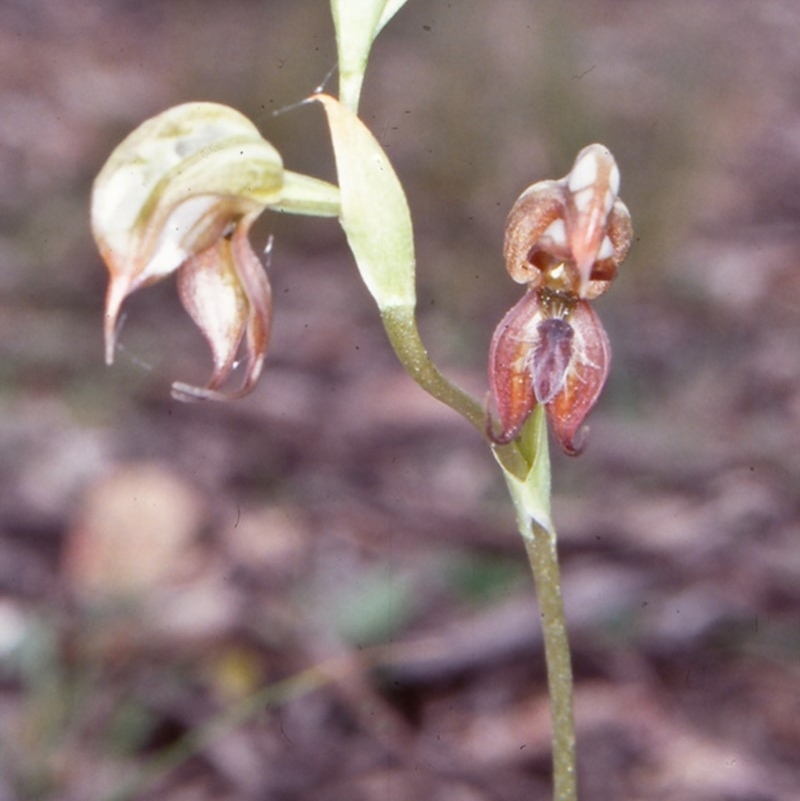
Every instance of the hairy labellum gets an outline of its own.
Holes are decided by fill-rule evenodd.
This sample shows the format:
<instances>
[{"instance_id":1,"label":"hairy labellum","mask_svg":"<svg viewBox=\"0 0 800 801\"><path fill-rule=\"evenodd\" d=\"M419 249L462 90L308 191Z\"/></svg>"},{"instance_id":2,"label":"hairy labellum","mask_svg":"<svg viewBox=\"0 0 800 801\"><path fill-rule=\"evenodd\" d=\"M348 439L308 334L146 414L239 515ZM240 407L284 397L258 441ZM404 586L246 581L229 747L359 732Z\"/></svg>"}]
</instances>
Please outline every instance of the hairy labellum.
<instances>
[{"instance_id":1,"label":"hairy labellum","mask_svg":"<svg viewBox=\"0 0 800 801\"><path fill-rule=\"evenodd\" d=\"M538 403L547 404L562 389L572 356L572 346L574 331L567 321L557 318L547 318L537 325L538 339L533 349L531 369L535 396Z\"/></svg>"}]
</instances>

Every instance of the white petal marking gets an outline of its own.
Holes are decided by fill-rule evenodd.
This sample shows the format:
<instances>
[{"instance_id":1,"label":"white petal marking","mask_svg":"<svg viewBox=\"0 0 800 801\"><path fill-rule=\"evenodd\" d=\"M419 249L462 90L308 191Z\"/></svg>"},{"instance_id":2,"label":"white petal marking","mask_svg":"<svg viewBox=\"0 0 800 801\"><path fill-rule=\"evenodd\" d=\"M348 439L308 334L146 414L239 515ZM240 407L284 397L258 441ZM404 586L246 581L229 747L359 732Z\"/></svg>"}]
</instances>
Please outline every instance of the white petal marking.
<instances>
[{"instance_id":1,"label":"white petal marking","mask_svg":"<svg viewBox=\"0 0 800 801\"><path fill-rule=\"evenodd\" d=\"M590 151L580 156L576 161L569 175L568 182L569 191L576 193L592 186L597 179L599 167L597 153L591 149Z\"/></svg>"},{"instance_id":2,"label":"white petal marking","mask_svg":"<svg viewBox=\"0 0 800 801\"><path fill-rule=\"evenodd\" d=\"M615 160L609 152L609 158L611 161L611 168L609 174L609 187L615 199L618 194L620 185L620 172Z\"/></svg>"},{"instance_id":3,"label":"white petal marking","mask_svg":"<svg viewBox=\"0 0 800 801\"><path fill-rule=\"evenodd\" d=\"M596 256L597 260L602 260L613 257L614 253L613 245L609 237L605 235Z\"/></svg>"},{"instance_id":4,"label":"white petal marking","mask_svg":"<svg viewBox=\"0 0 800 801\"><path fill-rule=\"evenodd\" d=\"M557 247L566 247L567 241L565 224L563 219L559 217L553 220L542 233L542 238L549 238Z\"/></svg>"},{"instance_id":5,"label":"white petal marking","mask_svg":"<svg viewBox=\"0 0 800 801\"><path fill-rule=\"evenodd\" d=\"M575 207L579 213L583 214L588 212L593 203L595 196L594 185L589 185L583 189L574 193L573 194L573 202Z\"/></svg>"}]
</instances>

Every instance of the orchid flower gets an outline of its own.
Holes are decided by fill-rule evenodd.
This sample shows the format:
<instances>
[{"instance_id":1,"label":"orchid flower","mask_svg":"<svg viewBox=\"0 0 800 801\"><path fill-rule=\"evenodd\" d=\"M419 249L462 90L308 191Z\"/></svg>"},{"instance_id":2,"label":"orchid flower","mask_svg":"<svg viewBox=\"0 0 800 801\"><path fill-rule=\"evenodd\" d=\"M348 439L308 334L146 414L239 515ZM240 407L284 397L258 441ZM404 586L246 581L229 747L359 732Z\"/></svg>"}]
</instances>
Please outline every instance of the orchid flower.
<instances>
[{"instance_id":1,"label":"orchid flower","mask_svg":"<svg viewBox=\"0 0 800 801\"><path fill-rule=\"evenodd\" d=\"M139 126L114 150L94 182L91 215L93 235L110 274L105 311L105 354L108 365L113 362L116 345L117 323L123 302L130 294L177 271L180 300L209 343L213 358L213 372L206 388L174 383L173 396L180 399L226 399L240 397L253 389L261 373L270 335L273 304L267 275L249 243L248 234L253 222L266 209L331 216L340 213L337 187L284 169L279 153L260 134L251 121L231 108L214 103L189 103L169 109ZM242 385L234 391L224 391L243 341L247 367Z\"/></svg>"},{"instance_id":2,"label":"orchid flower","mask_svg":"<svg viewBox=\"0 0 800 801\"><path fill-rule=\"evenodd\" d=\"M605 330L588 301L605 292L630 248L632 233L629 211L618 197L619 171L612 154L603 145L593 144L580 151L569 174L559 181L540 181L524 191L513 207L507 220L504 253L507 270L515 281L528 285L526 294L505 316L493 334L489 362L491 402L499 420L499 431L490 420L488 435L498 444L515 440L537 403L544 405L554 436L568 454L578 454L583 445L576 440L582 424L599 397L609 369L611 350Z\"/></svg>"}]
</instances>

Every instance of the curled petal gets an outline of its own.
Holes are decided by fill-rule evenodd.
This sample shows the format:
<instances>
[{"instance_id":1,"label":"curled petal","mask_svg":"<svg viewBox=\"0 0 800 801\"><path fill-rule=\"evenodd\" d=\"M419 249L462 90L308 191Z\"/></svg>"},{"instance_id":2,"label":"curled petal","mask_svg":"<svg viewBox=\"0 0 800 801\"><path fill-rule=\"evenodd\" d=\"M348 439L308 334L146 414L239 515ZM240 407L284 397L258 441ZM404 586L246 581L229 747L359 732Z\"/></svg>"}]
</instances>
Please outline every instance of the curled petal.
<instances>
[{"instance_id":1,"label":"curled petal","mask_svg":"<svg viewBox=\"0 0 800 801\"><path fill-rule=\"evenodd\" d=\"M550 264L568 260L570 255L567 245L565 222L565 196L563 181L546 180L532 185L520 196L512 208L506 223L504 249L506 268L513 279L519 283L528 284L530 288L538 287L542 281L542 274Z\"/></svg>"},{"instance_id":2,"label":"curled petal","mask_svg":"<svg viewBox=\"0 0 800 801\"><path fill-rule=\"evenodd\" d=\"M581 301L576 306L570 318L570 324L574 334L572 338L572 354L564 383L561 389L546 406L553 433L561 446L570 455L580 454L584 443L576 441L586 417L596 403L604 385L610 365L611 351L607 335L598 316L587 302Z\"/></svg>"},{"instance_id":3,"label":"curled petal","mask_svg":"<svg viewBox=\"0 0 800 801\"><path fill-rule=\"evenodd\" d=\"M249 302L248 316L245 330L248 361L244 382L237 395L245 395L253 389L261 373L270 339L272 318L272 301L271 288L264 268L252 249L246 234L257 214L248 221L243 221L234 234L232 240L232 244L237 267L241 281Z\"/></svg>"},{"instance_id":4,"label":"curled petal","mask_svg":"<svg viewBox=\"0 0 800 801\"><path fill-rule=\"evenodd\" d=\"M179 399L207 399L226 400L243 396L252 390L261 372L268 344L271 322L271 291L265 271L253 252L247 237L251 220L238 224L231 236L223 238L185 263L178 272L178 288L183 305L207 339L212 352L214 368L207 388L200 388L181 383L173 384L173 396ZM233 392L219 391L232 371L243 336L246 340L246 373L243 385Z\"/></svg>"},{"instance_id":5,"label":"curled petal","mask_svg":"<svg viewBox=\"0 0 800 801\"><path fill-rule=\"evenodd\" d=\"M631 216L627 206L618 198L614 204L608 222L608 235L612 244L613 254L612 259L617 267L627 256L631 246L633 233Z\"/></svg>"},{"instance_id":6,"label":"curled petal","mask_svg":"<svg viewBox=\"0 0 800 801\"><path fill-rule=\"evenodd\" d=\"M496 432L490 422L488 433L491 439L498 443L507 443L516 438L536 405L531 368L532 353L539 335L537 329L543 318L540 299L536 290L531 290L507 313L495 330L490 347L489 370L491 404L499 422L500 430Z\"/></svg>"},{"instance_id":7,"label":"curled petal","mask_svg":"<svg viewBox=\"0 0 800 801\"><path fill-rule=\"evenodd\" d=\"M123 301L130 293L130 278L126 275L112 276L107 289L105 302L104 325L105 361L108 366L113 363L116 349L117 333L117 325Z\"/></svg>"},{"instance_id":8,"label":"curled petal","mask_svg":"<svg viewBox=\"0 0 800 801\"><path fill-rule=\"evenodd\" d=\"M619 266L627 256L632 240L632 225L629 212L625 204L617 198L607 219L606 234L597 255L597 259L592 267L589 281L583 286L581 297L588 300L593 299L604 293L616 275Z\"/></svg>"},{"instance_id":9,"label":"curled petal","mask_svg":"<svg viewBox=\"0 0 800 801\"><path fill-rule=\"evenodd\" d=\"M230 241L226 238L221 240L185 262L178 272L178 289L181 300L186 310L203 333L211 348L214 367L207 389L218 389L231 373L244 331L248 312L248 302L239 280L233 260Z\"/></svg>"}]
</instances>

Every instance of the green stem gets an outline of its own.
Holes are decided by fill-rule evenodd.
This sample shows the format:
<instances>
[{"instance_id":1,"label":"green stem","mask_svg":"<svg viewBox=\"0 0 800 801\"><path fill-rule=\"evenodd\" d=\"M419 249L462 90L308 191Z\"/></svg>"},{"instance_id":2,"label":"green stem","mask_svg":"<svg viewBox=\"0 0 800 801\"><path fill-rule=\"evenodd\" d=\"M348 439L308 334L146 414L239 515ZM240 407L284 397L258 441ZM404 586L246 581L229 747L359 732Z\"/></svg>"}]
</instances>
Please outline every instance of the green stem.
<instances>
[{"instance_id":1,"label":"green stem","mask_svg":"<svg viewBox=\"0 0 800 801\"><path fill-rule=\"evenodd\" d=\"M364 70L357 72L347 71L349 72L340 71L339 80L339 96L340 102L351 110L355 114L357 114L364 74Z\"/></svg>"},{"instance_id":2,"label":"green stem","mask_svg":"<svg viewBox=\"0 0 800 801\"><path fill-rule=\"evenodd\" d=\"M386 332L395 353L403 366L412 378L421 388L465 418L483 437L487 439L487 419L485 411L481 404L442 375L432 362L421 340L417 326L413 308L401 307L392 307L381 310L381 316ZM521 478L529 471L529 466L521 454L517 443L513 442L506 445L492 445L495 455L504 469Z\"/></svg>"},{"instance_id":3,"label":"green stem","mask_svg":"<svg viewBox=\"0 0 800 801\"><path fill-rule=\"evenodd\" d=\"M550 469L547 448L546 420L542 409L538 408L522 438L508 445L494 447L495 456L503 468L517 513L518 522L534 577L541 613L552 722L554 801L577 801L575 741L573 715L573 684L570 653L561 590L555 531L550 520ZM433 365L421 340L412 307L383 308L381 315L390 342L397 356L414 381L431 395L452 408L472 424L482 435L486 436L486 419L483 407L458 387L449 382ZM532 494L526 490L532 478L536 489ZM547 521L549 528L534 519L532 512L542 521Z\"/></svg>"},{"instance_id":4,"label":"green stem","mask_svg":"<svg viewBox=\"0 0 800 801\"><path fill-rule=\"evenodd\" d=\"M539 604L544 641L552 725L553 770L554 801L577 801L576 761L573 710L573 681L570 652L561 589L557 551L554 537L548 530L534 522L527 531L521 531L534 577Z\"/></svg>"},{"instance_id":5,"label":"green stem","mask_svg":"<svg viewBox=\"0 0 800 801\"><path fill-rule=\"evenodd\" d=\"M577 801L576 758L573 712L573 682L566 622L563 605L557 549L557 537L551 514L551 480L546 414L543 406L537 406L516 442L515 460L523 460L527 468L521 473L507 457L508 453L495 448L495 455L503 469L510 495L516 511L518 529L522 537L533 574L539 605L546 661L549 699L551 705L554 801Z\"/></svg>"},{"instance_id":6,"label":"green stem","mask_svg":"<svg viewBox=\"0 0 800 801\"><path fill-rule=\"evenodd\" d=\"M381 315L386 332L393 348L401 363L416 383L431 395L459 413L484 436L486 431L485 413L481 404L444 377L433 364L421 340L415 319L413 307L399 306L382 309Z\"/></svg>"}]
</instances>

